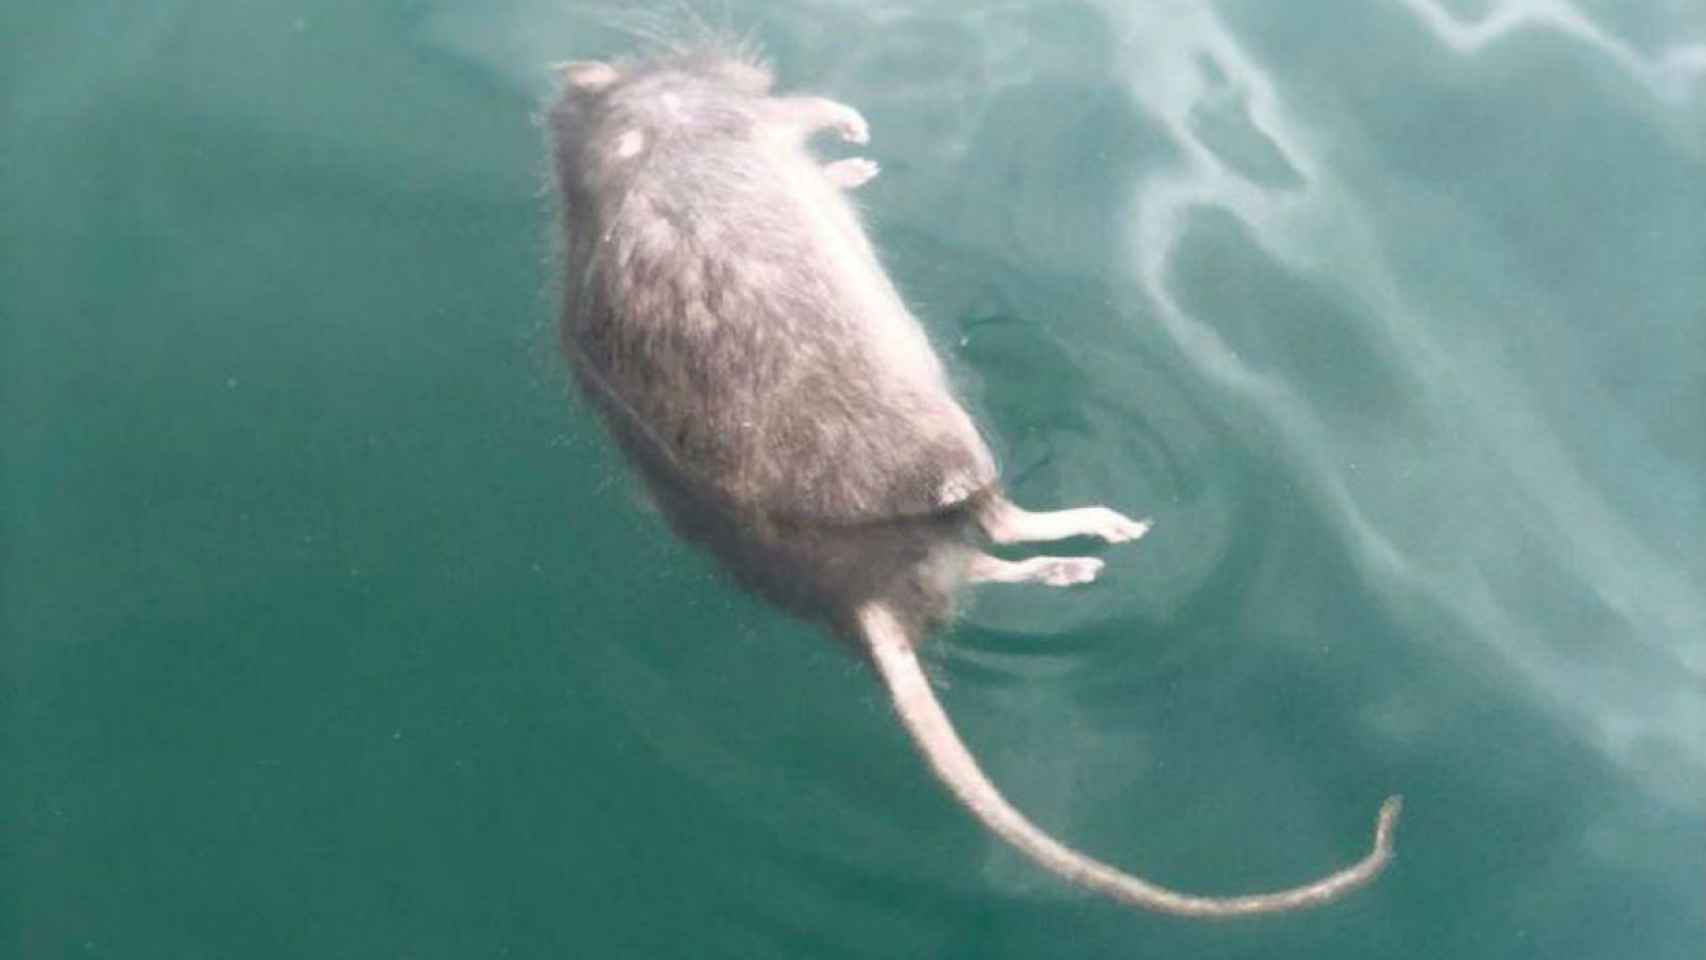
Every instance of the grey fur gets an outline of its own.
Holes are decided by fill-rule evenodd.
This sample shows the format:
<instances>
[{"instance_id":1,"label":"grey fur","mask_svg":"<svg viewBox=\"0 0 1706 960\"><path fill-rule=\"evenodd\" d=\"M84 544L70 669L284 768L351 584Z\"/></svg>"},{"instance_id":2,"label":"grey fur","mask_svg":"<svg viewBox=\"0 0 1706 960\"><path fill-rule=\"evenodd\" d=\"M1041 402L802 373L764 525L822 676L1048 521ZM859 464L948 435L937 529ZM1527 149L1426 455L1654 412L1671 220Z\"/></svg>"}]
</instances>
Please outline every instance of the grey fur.
<instances>
[{"instance_id":1,"label":"grey fur","mask_svg":"<svg viewBox=\"0 0 1706 960\"><path fill-rule=\"evenodd\" d=\"M990 450L957 400L921 328L884 272L843 192L877 175L876 164L859 157L823 166L804 149L809 136L822 128L863 143L866 123L853 108L820 98L771 96L769 70L737 49L713 44L677 47L646 62L564 64L565 90L549 113L569 264L561 326L563 346L584 391L601 412L676 532L714 553L739 582L784 608L860 642L891 691L898 713L938 776L991 831L1061 876L1136 906L1186 915L1219 917L1292 909L1327 902L1370 881L1391 859L1397 799L1382 807L1373 850L1361 861L1307 886L1227 899L1184 895L1120 872L1056 841L1012 808L976 766L929 689L912 648L919 635L948 617L954 592L965 582L1040 582L1062 587L1094 579L1101 561L1088 558L995 559L977 549L978 538L1007 543L1090 535L1114 542L1139 538L1149 527L1101 506L1031 514L1002 496Z\"/></svg>"},{"instance_id":2,"label":"grey fur","mask_svg":"<svg viewBox=\"0 0 1706 960\"><path fill-rule=\"evenodd\" d=\"M847 629L853 609L874 598L892 601L908 624L923 628L946 615L955 567L963 564L972 506L996 493L996 469L989 449L953 395L937 358L881 267L838 183L804 149L812 130L858 114L825 100L768 96L769 77L760 64L700 51L640 63L570 65L564 94L550 113L570 264L562 326L565 349L579 377L678 532L715 552L740 581L801 615Z\"/></svg>"}]
</instances>

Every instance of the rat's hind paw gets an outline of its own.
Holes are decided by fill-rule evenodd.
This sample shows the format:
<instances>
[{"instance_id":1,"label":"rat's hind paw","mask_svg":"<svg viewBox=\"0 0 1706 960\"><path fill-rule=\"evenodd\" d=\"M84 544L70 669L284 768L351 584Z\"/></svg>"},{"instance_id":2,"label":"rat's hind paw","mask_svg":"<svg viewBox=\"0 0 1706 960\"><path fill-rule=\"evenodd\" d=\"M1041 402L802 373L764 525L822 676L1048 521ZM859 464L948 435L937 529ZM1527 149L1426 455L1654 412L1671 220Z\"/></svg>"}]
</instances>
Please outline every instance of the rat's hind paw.
<instances>
[{"instance_id":1,"label":"rat's hind paw","mask_svg":"<svg viewBox=\"0 0 1706 960\"><path fill-rule=\"evenodd\" d=\"M1033 579L1037 582L1058 587L1089 583L1096 579L1104 565L1102 560L1089 557L1040 557L1032 559Z\"/></svg>"},{"instance_id":2,"label":"rat's hind paw","mask_svg":"<svg viewBox=\"0 0 1706 960\"><path fill-rule=\"evenodd\" d=\"M1099 537L1110 543L1119 543L1139 539L1147 533L1153 524L1149 519L1134 520L1104 506L1086 509L1089 515L1086 519L1086 532Z\"/></svg>"}]
</instances>

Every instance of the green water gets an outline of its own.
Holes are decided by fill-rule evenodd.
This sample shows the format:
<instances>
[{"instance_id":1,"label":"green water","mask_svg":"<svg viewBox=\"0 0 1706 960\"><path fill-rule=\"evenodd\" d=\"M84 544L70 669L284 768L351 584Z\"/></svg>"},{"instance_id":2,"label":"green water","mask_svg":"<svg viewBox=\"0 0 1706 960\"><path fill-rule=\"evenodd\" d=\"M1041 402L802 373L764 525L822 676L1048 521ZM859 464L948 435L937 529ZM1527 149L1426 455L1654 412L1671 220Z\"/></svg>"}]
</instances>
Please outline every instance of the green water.
<instances>
[{"instance_id":1,"label":"green water","mask_svg":"<svg viewBox=\"0 0 1706 960\"><path fill-rule=\"evenodd\" d=\"M549 61L626 50L618 16L564 2L25 3L0 12L0 439L3 443L0 955L53 957L1699 958L1706 949L1706 100L1706 8L1690 2L1375 0L1063 3L719 4L723 17L762 38L787 86L827 92L864 110L883 175L859 192L875 237L984 422L1018 499L1034 507L1102 502L1157 520L1146 541L1108 551L1103 583L1070 591L988 589L925 652L964 735L1017 804L1065 839L1176 888L1228 893L1296 883L1360 855L1381 797L1406 795L1398 861L1375 886L1321 912L1217 925L1138 915L1066 888L988 838L929 780L865 669L824 638L737 594L660 530L589 415L570 400L551 346L552 293L539 109Z\"/></svg>"}]
</instances>

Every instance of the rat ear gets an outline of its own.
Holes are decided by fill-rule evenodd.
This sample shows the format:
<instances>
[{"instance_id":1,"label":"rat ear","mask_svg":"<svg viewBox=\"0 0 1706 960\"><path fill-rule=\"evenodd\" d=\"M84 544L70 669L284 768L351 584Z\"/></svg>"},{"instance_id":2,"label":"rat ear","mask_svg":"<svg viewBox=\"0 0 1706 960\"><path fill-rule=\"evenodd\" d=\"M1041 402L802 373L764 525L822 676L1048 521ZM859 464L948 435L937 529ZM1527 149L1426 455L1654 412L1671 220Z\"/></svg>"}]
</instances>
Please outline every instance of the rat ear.
<instances>
[{"instance_id":1,"label":"rat ear","mask_svg":"<svg viewBox=\"0 0 1706 960\"><path fill-rule=\"evenodd\" d=\"M578 90L591 93L602 91L620 79L620 75L616 68L606 63L595 61L574 61L553 64L552 69L562 77L566 83Z\"/></svg>"}]
</instances>

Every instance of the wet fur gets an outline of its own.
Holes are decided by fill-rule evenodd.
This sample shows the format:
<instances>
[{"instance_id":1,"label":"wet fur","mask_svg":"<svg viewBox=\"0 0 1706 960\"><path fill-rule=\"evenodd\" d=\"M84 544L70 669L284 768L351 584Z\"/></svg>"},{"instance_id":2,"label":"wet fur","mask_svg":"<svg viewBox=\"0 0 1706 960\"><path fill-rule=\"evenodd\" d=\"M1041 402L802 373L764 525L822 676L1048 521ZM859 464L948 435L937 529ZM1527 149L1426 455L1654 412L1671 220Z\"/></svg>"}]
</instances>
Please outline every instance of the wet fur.
<instances>
[{"instance_id":1,"label":"wet fur","mask_svg":"<svg viewBox=\"0 0 1706 960\"><path fill-rule=\"evenodd\" d=\"M876 260L852 209L796 137L776 125L764 67L717 53L698 52L618 66L622 81L592 92L571 88L550 113L571 269L562 326L565 347L581 382L648 483L675 531L715 553L741 583L796 614L846 630L853 610L874 599L889 602L907 624L926 630L947 616L976 501L994 490L996 471L989 450L952 395L941 367ZM874 344L870 316L894 313Z\"/></svg>"},{"instance_id":2,"label":"wet fur","mask_svg":"<svg viewBox=\"0 0 1706 960\"><path fill-rule=\"evenodd\" d=\"M1190 916L1223 917L1301 908L1327 902L1370 881L1390 860L1398 800L1384 804L1368 856L1310 884L1275 892L1223 898L1193 896L1159 887L1064 846L1017 812L985 777L938 704L913 651L916 639L949 617L954 593L968 580L1069 585L1094 578L1099 559L1040 557L1013 563L980 552L979 539L1008 543L1091 535L1115 542L1140 538L1149 527L1101 506L1032 514L1004 498L987 445L953 395L939 361L883 270L842 192L875 174L869 160L824 167L805 150L807 137L826 127L861 141L864 122L853 109L824 99L772 97L769 70L737 50L714 44L674 50L642 61L565 64L565 87L549 116L568 262L561 327L563 348L587 397L597 406L676 533L713 553L739 583L783 608L856 641L885 681L900 717L943 784L990 830L1060 876L1135 906Z\"/></svg>"}]
</instances>

